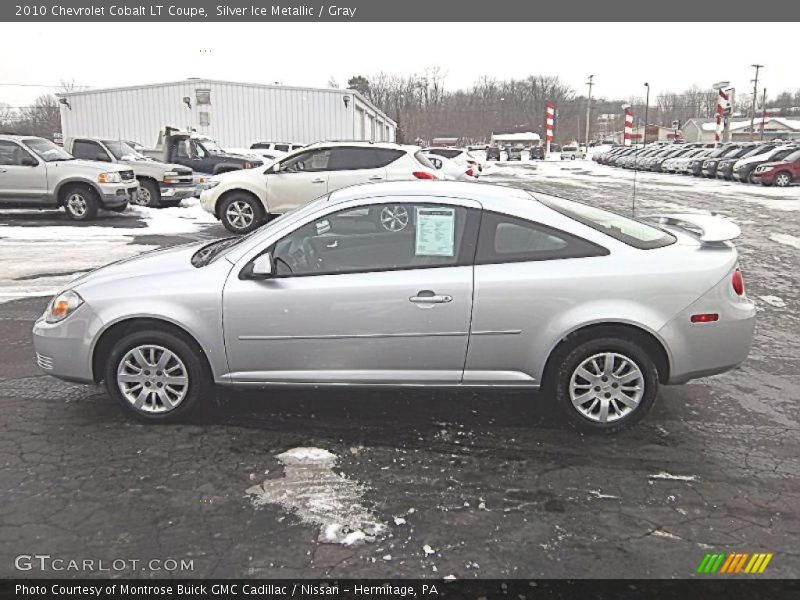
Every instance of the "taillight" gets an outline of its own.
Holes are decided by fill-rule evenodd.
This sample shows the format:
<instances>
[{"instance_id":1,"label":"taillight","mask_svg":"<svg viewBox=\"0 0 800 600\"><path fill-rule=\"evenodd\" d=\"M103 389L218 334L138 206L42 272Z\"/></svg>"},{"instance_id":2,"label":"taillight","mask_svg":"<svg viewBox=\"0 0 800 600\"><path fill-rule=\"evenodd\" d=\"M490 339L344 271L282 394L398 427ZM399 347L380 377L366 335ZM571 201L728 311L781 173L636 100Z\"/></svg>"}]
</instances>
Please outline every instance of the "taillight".
<instances>
[{"instance_id":1,"label":"taillight","mask_svg":"<svg viewBox=\"0 0 800 600\"><path fill-rule=\"evenodd\" d=\"M742 275L740 270L737 268L732 275L732 281L731 279L732 286L735 292L739 296L744 296L744 284Z\"/></svg>"},{"instance_id":2,"label":"taillight","mask_svg":"<svg viewBox=\"0 0 800 600\"><path fill-rule=\"evenodd\" d=\"M420 171L416 171L411 174L418 179L437 180L439 178L432 173Z\"/></svg>"},{"instance_id":3,"label":"taillight","mask_svg":"<svg viewBox=\"0 0 800 600\"><path fill-rule=\"evenodd\" d=\"M470 176L474 176L474 173L472 169L468 169L466 172L466 175Z\"/></svg>"}]
</instances>

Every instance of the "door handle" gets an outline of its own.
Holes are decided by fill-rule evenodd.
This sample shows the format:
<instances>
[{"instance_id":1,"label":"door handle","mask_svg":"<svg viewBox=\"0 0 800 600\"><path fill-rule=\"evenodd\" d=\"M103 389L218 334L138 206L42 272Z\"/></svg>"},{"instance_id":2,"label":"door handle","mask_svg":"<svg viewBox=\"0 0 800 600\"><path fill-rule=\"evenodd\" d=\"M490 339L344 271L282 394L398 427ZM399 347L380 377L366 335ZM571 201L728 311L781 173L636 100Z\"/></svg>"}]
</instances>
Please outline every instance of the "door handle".
<instances>
[{"instance_id":1,"label":"door handle","mask_svg":"<svg viewBox=\"0 0 800 600\"><path fill-rule=\"evenodd\" d=\"M448 303L452 301L452 296L448 295L438 295L429 290L422 290L416 295L409 298L409 302L420 304L431 304Z\"/></svg>"},{"instance_id":2,"label":"door handle","mask_svg":"<svg viewBox=\"0 0 800 600\"><path fill-rule=\"evenodd\" d=\"M323 183L326 181L322 178L316 178L318 179L314 179L310 182L315 183Z\"/></svg>"},{"instance_id":3,"label":"door handle","mask_svg":"<svg viewBox=\"0 0 800 600\"><path fill-rule=\"evenodd\" d=\"M384 178L381 176L376 176L378 175L369 177L369 180L372 181L382 181Z\"/></svg>"}]
</instances>

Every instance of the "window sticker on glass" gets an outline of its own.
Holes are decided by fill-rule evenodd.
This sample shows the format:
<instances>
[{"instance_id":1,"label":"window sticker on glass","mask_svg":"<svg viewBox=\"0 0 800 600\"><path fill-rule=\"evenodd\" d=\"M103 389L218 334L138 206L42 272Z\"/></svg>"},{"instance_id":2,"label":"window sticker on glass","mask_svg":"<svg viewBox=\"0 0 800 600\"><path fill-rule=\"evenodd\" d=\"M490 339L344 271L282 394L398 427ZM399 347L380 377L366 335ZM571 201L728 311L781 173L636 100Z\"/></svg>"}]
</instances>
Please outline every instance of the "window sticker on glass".
<instances>
[{"instance_id":1,"label":"window sticker on glass","mask_svg":"<svg viewBox=\"0 0 800 600\"><path fill-rule=\"evenodd\" d=\"M321 235L327 233L331 230L331 223L326 219L316 223L316 231L317 235Z\"/></svg>"},{"instance_id":2,"label":"window sticker on glass","mask_svg":"<svg viewBox=\"0 0 800 600\"><path fill-rule=\"evenodd\" d=\"M455 208L434 208L418 207L416 211L416 217L415 256L454 256L455 248Z\"/></svg>"}]
</instances>

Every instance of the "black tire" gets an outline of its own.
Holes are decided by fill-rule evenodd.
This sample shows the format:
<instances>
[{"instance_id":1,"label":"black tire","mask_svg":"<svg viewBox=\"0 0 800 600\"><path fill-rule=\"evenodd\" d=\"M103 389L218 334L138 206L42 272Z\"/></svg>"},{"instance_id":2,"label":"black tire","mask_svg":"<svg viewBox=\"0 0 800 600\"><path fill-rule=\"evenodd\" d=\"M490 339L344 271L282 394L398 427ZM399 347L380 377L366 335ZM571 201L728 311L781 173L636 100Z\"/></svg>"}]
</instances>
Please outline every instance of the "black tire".
<instances>
[{"instance_id":1,"label":"black tire","mask_svg":"<svg viewBox=\"0 0 800 600\"><path fill-rule=\"evenodd\" d=\"M262 204L258 199L251 195L243 192L234 192L223 199L218 211L219 217L224 227L233 234L246 234L262 225L266 217L266 213Z\"/></svg>"},{"instance_id":2,"label":"black tire","mask_svg":"<svg viewBox=\"0 0 800 600\"><path fill-rule=\"evenodd\" d=\"M139 184L140 190L137 191L136 198L134 204L145 207L154 208L161 206L161 198L159 186L151 180L147 179L140 179Z\"/></svg>"},{"instance_id":3,"label":"black tire","mask_svg":"<svg viewBox=\"0 0 800 600\"><path fill-rule=\"evenodd\" d=\"M545 389L553 395L561 414L570 426L589 432L614 433L633 425L642 419L653 406L658 392L658 372L652 358L639 344L624 337L601 333L602 337L580 340L565 348L551 361L553 372L546 377ZM604 382L598 379L594 388L576 372L583 362L605 353L610 353L626 359L638 367L644 388L636 406L623 413L618 408L629 409L613 395L624 393L610 378ZM593 416L587 416L573 404L570 391L573 374L580 389L588 388L587 393L598 394L611 399L608 403L608 422L599 422L601 401L595 406L591 395L581 407ZM634 370L620 369L620 373L624 376ZM601 368L605 366L602 358L597 363ZM617 358L613 365L621 365L621 359Z\"/></svg>"},{"instance_id":4,"label":"black tire","mask_svg":"<svg viewBox=\"0 0 800 600\"><path fill-rule=\"evenodd\" d=\"M742 178L742 181L751 184L755 184L756 182L754 179L754 175L755 169L753 169L748 172L746 176Z\"/></svg>"},{"instance_id":5,"label":"black tire","mask_svg":"<svg viewBox=\"0 0 800 600\"><path fill-rule=\"evenodd\" d=\"M71 185L64 190L62 201L67 216L72 220L81 222L92 220L96 217L99 209L99 202L96 191L88 185L82 184Z\"/></svg>"},{"instance_id":6,"label":"black tire","mask_svg":"<svg viewBox=\"0 0 800 600\"><path fill-rule=\"evenodd\" d=\"M187 339L169 332L153 330L147 330L132 333L122 338L113 346L104 370L104 378L107 391L125 410L139 419L148 422L172 422L182 418L193 410L197 410L213 389L213 381L204 358ZM182 398L174 408L158 412L154 409L146 410L147 406L166 406L157 396L161 390L157 388L160 371L150 371L153 375L152 392L148 392L144 409L139 409L128 399L120 388L122 384L117 381L117 373L121 362L130 351L140 346L157 346L167 350L179 358L188 379L188 388ZM132 393L145 390L134 387ZM171 361L172 366L178 364Z\"/></svg>"}]
</instances>

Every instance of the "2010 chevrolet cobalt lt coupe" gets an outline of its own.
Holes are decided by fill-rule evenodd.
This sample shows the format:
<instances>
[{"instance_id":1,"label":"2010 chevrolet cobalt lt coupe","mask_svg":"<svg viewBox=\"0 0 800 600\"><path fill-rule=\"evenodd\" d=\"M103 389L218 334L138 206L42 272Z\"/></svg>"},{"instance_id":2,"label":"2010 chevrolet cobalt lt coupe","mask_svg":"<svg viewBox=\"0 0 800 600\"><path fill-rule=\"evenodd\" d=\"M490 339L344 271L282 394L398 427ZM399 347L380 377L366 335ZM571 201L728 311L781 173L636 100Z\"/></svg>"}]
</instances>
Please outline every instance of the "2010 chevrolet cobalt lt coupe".
<instances>
[{"instance_id":1,"label":"2010 chevrolet cobalt lt coupe","mask_svg":"<svg viewBox=\"0 0 800 600\"><path fill-rule=\"evenodd\" d=\"M555 403L574 424L595 430L615 430L637 422L653 404L659 384L675 384L734 368L747 357L754 332L755 307L746 297L732 239L740 233L737 225L705 214L664 215L644 222L576 202L511 188L466 183L421 181L372 184L338 190L279 218L245 237L193 244L152 252L102 268L78 279L54 298L33 329L38 365L56 377L86 383L105 381L109 394L135 415L155 422L181 416L200 403L214 385L256 387L278 384L516 386L547 389L538 399Z\"/></svg>"}]
</instances>

